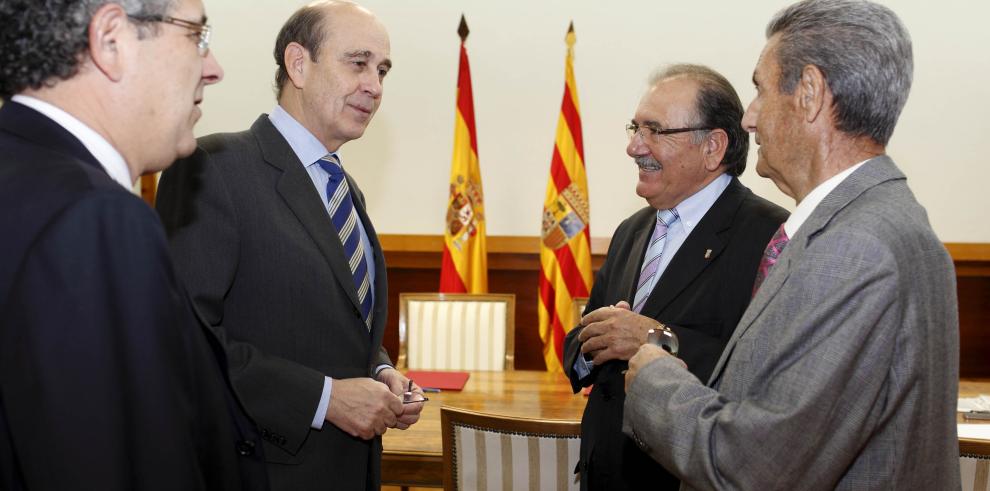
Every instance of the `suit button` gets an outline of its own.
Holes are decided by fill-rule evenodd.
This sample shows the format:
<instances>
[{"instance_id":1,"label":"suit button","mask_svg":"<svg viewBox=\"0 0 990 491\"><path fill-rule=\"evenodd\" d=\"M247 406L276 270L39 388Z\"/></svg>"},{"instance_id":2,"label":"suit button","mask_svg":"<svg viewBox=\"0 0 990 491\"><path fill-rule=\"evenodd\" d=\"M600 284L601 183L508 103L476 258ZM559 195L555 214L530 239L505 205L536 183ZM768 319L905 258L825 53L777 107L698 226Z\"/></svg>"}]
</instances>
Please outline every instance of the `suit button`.
<instances>
[{"instance_id":1,"label":"suit button","mask_svg":"<svg viewBox=\"0 0 990 491\"><path fill-rule=\"evenodd\" d=\"M244 456L250 456L254 454L255 446L255 442L248 440L243 440L236 443L236 449L239 455Z\"/></svg>"}]
</instances>

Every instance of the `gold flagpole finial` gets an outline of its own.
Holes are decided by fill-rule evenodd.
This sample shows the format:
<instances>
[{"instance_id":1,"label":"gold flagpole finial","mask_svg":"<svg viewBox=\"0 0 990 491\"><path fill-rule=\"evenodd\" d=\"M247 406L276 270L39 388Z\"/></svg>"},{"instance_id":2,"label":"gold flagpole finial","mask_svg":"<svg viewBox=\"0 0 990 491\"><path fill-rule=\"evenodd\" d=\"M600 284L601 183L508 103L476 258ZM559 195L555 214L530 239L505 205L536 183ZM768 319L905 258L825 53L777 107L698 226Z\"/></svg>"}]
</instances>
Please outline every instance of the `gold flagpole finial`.
<instances>
[{"instance_id":1,"label":"gold flagpole finial","mask_svg":"<svg viewBox=\"0 0 990 491\"><path fill-rule=\"evenodd\" d=\"M565 37L565 41L568 47L569 48L573 47L576 41L576 36L574 30L573 21L571 21L566 35Z\"/></svg>"},{"instance_id":2,"label":"gold flagpole finial","mask_svg":"<svg viewBox=\"0 0 990 491\"><path fill-rule=\"evenodd\" d=\"M462 41L465 42L469 34L469 30L466 22L464 14L462 13L459 26L457 31Z\"/></svg>"}]
</instances>

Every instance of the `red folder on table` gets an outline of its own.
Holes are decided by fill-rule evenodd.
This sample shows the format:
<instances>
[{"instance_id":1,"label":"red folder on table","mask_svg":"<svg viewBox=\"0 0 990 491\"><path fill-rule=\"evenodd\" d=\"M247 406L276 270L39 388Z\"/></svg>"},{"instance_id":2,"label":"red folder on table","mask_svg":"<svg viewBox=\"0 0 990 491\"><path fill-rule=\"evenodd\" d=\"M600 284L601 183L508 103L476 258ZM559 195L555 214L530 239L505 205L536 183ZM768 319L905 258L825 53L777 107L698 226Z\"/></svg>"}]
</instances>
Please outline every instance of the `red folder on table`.
<instances>
[{"instance_id":1,"label":"red folder on table","mask_svg":"<svg viewBox=\"0 0 990 491\"><path fill-rule=\"evenodd\" d=\"M419 387L446 390L463 390L470 373L461 371L431 371L411 370L406 372L406 377L413 380Z\"/></svg>"}]
</instances>

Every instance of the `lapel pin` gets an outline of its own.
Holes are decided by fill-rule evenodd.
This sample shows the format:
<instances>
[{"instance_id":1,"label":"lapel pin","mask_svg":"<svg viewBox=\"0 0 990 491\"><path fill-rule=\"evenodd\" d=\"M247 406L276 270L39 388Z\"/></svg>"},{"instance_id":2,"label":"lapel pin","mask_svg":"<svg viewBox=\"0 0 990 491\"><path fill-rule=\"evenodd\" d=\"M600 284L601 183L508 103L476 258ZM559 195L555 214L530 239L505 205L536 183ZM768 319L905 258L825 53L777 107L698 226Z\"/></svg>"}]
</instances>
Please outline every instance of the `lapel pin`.
<instances>
[{"instance_id":1,"label":"lapel pin","mask_svg":"<svg viewBox=\"0 0 990 491\"><path fill-rule=\"evenodd\" d=\"M710 259L711 257L712 249L707 249L704 256L705 259Z\"/></svg>"}]
</instances>

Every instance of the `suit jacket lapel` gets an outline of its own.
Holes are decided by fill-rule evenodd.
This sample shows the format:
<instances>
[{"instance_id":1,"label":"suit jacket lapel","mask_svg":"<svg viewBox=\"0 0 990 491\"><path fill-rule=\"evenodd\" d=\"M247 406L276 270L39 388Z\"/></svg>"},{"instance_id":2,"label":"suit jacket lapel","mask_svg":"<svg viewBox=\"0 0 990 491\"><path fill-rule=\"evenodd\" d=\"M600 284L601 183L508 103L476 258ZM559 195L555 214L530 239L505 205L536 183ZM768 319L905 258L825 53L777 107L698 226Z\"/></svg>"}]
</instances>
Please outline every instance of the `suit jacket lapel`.
<instances>
[{"instance_id":1,"label":"suit jacket lapel","mask_svg":"<svg viewBox=\"0 0 990 491\"><path fill-rule=\"evenodd\" d=\"M323 255L341 288L345 291L355 307L360 309L356 289L353 283L353 278L345 258L345 253L336 231L307 172L283 137L282 137L264 114L252 126L251 130L258 140L262 155L266 162L282 171L276 183L276 190L306 230Z\"/></svg>"},{"instance_id":2,"label":"suit jacket lapel","mask_svg":"<svg viewBox=\"0 0 990 491\"><path fill-rule=\"evenodd\" d=\"M377 336L383 334L387 311L387 273L382 250L375 230L366 210L366 204L362 193L351 176L344 171L349 184L356 212L364 227L372 250L372 256L375 264L373 316L372 321L373 336Z\"/></svg>"},{"instance_id":3,"label":"suit jacket lapel","mask_svg":"<svg viewBox=\"0 0 990 491\"><path fill-rule=\"evenodd\" d=\"M656 284L641 312L645 316L655 318L719 255L726 245L720 236L732 226L734 216L747 190L734 177L729 185L708 211L683 243Z\"/></svg>"},{"instance_id":4,"label":"suit jacket lapel","mask_svg":"<svg viewBox=\"0 0 990 491\"><path fill-rule=\"evenodd\" d=\"M774 298L790 275L791 265L800 261L811 240L825 229L838 213L867 190L886 181L905 178L889 157L882 155L869 161L850 175L826 196L802 225L796 235L790 240L745 312L725 348L708 382L710 386L716 381L728 360L738 340L752 325L755 320Z\"/></svg>"}]
</instances>

